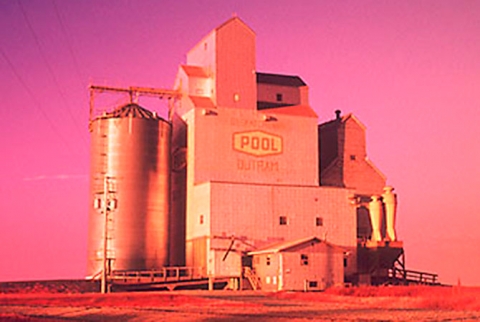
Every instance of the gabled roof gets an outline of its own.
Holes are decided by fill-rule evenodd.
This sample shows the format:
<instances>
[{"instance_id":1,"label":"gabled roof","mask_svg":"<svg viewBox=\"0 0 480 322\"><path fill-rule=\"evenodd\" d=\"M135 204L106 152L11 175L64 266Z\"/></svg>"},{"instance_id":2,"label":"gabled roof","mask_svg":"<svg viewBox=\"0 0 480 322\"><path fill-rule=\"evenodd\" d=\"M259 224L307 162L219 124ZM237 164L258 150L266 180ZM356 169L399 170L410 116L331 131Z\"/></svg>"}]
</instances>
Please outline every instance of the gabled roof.
<instances>
[{"instance_id":1,"label":"gabled roof","mask_svg":"<svg viewBox=\"0 0 480 322\"><path fill-rule=\"evenodd\" d=\"M217 31L227 25L231 23L239 23L243 25L247 29L254 34L256 33L242 20L237 16L235 15L214 29Z\"/></svg>"},{"instance_id":2,"label":"gabled roof","mask_svg":"<svg viewBox=\"0 0 480 322\"><path fill-rule=\"evenodd\" d=\"M211 37L216 34L224 28L232 24L236 24L241 26L249 32L255 36L256 36L254 31L244 22L238 17L235 15L223 23L212 30L207 34L188 51L187 56L187 62L188 60L188 55L199 46L204 44L205 40Z\"/></svg>"},{"instance_id":3,"label":"gabled roof","mask_svg":"<svg viewBox=\"0 0 480 322\"><path fill-rule=\"evenodd\" d=\"M248 253L248 255L256 255L273 253L277 253L289 250L289 249L300 246L304 244L317 243L323 243L329 247L333 247L339 250L344 250L340 247L332 244L322 240L314 236L310 236L312 237L308 237L296 240L278 243L268 246L268 247L253 251Z\"/></svg>"},{"instance_id":4,"label":"gabled roof","mask_svg":"<svg viewBox=\"0 0 480 322\"><path fill-rule=\"evenodd\" d=\"M207 71L203 68L199 66L183 65L181 65L181 67L185 72L187 76L198 77L206 78L209 76L208 75Z\"/></svg>"},{"instance_id":5,"label":"gabled roof","mask_svg":"<svg viewBox=\"0 0 480 322\"><path fill-rule=\"evenodd\" d=\"M346 123L349 119L351 119L357 123L363 130L366 130L366 127L354 114L350 113L342 117L342 122Z\"/></svg>"},{"instance_id":6,"label":"gabled roof","mask_svg":"<svg viewBox=\"0 0 480 322\"><path fill-rule=\"evenodd\" d=\"M271 84L276 85L292 87L299 87L306 86L306 84L299 76L285 75L277 74L261 73L257 72L256 75L257 83Z\"/></svg>"},{"instance_id":7,"label":"gabled roof","mask_svg":"<svg viewBox=\"0 0 480 322\"><path fill-rule=\"evenodd\" d=\"M367 156L364 161L378 174L379 174L386 182L387 178L379 168L375 166L375 165Z\"/></svg>"},{"instance_id":8,"label":"gabled roof","mask_svg":"<svg viewBox=\"0 0 480 322\"><path fill-rule=\"evenodd\" d=\"M341 123L345 123L350 119L354 121L364 130L366 130L366 126L352 113L350 113L346 115L340 117L340 119L335 119L319 124L320 127L328 126L339 122L340 121Z\"/></svg>"}]
</instances>

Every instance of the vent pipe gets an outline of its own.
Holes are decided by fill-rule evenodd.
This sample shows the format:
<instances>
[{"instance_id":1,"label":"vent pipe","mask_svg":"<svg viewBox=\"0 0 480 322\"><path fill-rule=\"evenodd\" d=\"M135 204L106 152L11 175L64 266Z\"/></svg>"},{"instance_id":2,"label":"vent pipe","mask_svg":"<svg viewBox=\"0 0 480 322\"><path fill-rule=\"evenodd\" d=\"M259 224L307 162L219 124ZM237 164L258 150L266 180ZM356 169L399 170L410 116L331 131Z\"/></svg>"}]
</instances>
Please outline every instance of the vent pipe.
<instances>
[{"instance_id":1,"label":"vent pipe","mask_svg":"<svg viewBox=\"0 0 480 322\"><path fill-rule=\"evenodd\" d=\"M340 120L341 118L341 110L336 110L335 112L336 116L336 120Z\"/></svg>"}]
</instances>

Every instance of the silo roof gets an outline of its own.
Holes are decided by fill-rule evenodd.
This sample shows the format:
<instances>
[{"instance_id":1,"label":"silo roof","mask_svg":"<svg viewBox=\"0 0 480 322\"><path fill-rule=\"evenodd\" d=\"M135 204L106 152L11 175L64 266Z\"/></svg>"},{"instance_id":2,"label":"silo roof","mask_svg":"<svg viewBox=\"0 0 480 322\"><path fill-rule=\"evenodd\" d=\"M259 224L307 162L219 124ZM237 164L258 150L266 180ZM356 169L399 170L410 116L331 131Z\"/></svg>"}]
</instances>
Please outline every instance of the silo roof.
<instances>
[{"instance_id":1,"label":"silo roof","mask_svg":"<svg viewBox=\"0 0 480 322\"><path fill-rule=\"evenodd\" d=\"M149 119L157 119L160 117L155 113L150 111L142 107L135 103L131 103L121 106L113 111L106 114L105 117L114 118L129 117Z\"/></svg>"}]
</instances>

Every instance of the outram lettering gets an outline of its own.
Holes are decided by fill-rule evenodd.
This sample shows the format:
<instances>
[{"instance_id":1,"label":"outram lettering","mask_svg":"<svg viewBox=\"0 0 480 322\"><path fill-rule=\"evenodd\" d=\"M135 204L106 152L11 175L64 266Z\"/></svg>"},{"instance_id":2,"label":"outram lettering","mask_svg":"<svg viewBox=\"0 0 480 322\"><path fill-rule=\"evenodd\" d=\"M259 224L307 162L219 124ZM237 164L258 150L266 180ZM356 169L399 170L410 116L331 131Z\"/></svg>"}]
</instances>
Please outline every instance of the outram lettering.
<instances>
[{"instance_id":1,"label":"outram lettering","mask_svg":"<svg viewBox=\"0 0 480 322\"><path fill-rule=\"evenodd\" d=\"M272 161L254 160L238 159L237 162L237 169L246 171L250 170L264 172L269 172L278 171L279 169L279 165L278 161Z\"/></svg>"}]
</instances>

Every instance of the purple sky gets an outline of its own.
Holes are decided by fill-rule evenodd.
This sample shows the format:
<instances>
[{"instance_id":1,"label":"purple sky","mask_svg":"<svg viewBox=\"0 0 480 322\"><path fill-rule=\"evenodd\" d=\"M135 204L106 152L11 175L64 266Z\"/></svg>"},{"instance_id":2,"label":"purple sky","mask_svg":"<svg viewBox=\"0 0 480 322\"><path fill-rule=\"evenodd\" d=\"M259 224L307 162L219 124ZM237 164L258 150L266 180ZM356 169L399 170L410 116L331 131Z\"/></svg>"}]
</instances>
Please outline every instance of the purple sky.
<instances>
[{"instance_id":1,"label":"purple sky","mask_svg":"<svg viewBox=\"0 0 480 322\"><path fill-rule=\"evenodd\" d=\"M405 244L407 268L439 273L442 282L480 285L480 232L480 216L477 204L480 197L480 0L389 1L164 1L146 0L118 1L0 0L0 92L3 98L0 112L0 281L84 277L86 258L89 156L88 107L88 83L118 86L134 85L171 88L179 64L185 62L185 53L205 35L235 13L257 33L257 71L300 75L310 87L310 103L324 121L333 118L335 109L354 113L367 127L368 152L370 159L388 176L388 183L395 187L399 198L397 232Z\"/></svg>"}]
</instances>

